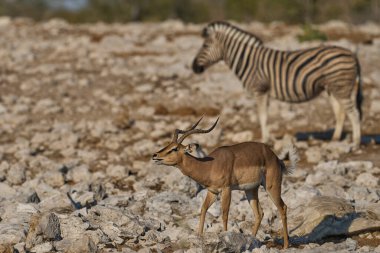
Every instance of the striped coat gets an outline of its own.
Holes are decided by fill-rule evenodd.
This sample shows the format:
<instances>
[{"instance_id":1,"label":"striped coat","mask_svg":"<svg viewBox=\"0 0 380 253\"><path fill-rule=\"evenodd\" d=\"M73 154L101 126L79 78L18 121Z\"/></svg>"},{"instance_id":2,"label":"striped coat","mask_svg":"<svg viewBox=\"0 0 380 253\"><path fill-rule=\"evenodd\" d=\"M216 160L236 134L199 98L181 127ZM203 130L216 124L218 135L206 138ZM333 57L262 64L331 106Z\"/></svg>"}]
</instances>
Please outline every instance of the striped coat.
<instances>
[{"instance_id":1,"label":"striped coat","mask_svg":"<svg viewBox=\"0 0 380 253\"><path fill-rule=\"evenodd\" d=\"M268 139L266 125L268 96L287 102L297 103L310 100L318 96L324 89L328 92L337 121L333 139L339 139L342 132L345 114L347 113L353 126L355 144L360 144L360 123L362 98L360 80L360 66L356 57L351 51L337 46L324 46L294 51L282 51L269 48L264 46L262 41L256 36L226 22L212 22L203 29L204 44L193 61L193 72L201 73L210 66L221 60L225 62L241 81L247 91L254 94L258 102L259 116L264 142Z\"/></svg>"}]
</instances>

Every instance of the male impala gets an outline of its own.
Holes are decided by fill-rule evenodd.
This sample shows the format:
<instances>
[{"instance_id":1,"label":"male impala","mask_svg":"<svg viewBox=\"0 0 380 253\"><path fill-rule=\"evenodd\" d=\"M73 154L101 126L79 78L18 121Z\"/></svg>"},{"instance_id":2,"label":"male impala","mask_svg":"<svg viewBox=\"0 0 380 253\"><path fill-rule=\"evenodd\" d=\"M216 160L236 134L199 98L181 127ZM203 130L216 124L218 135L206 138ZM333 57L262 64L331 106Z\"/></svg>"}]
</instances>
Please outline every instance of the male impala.
<instances>
[{"instance_id":1,"label":"male impala","mask_svg":"<svg viewBox=\"0 0 380 253\"><path fill-rule=\"evenodd\" d=\"M180 169L183 174L191 178L208 189L207 195L202 206L199 227L198 231L199 235L203 234L203 230L206 213L208 209L215 201L219 193L221 193L222 211L222 215L224 230L227 230L228 215L231 199L231 190L244 190L255 215L255 222L252 232L255 237L263 217L263 212L258 200L258 189L261 184L267 191L272 200L278 209L282 220L284 241L284 249L289 246L287 226L287 218L286 214L287 208L281 197L281 190L282 174L290 171L295 165L299 158L294 147L292 146L282 152L281 159L277 157L269 147L262 143L250 142L241 143L236 145L219 147L207 156L203 158L197 158L189 154L186 146L181 145L185 138L192 134L201 133L208 133L213 130L219 119L214 123L212 127L206 130L196 128L202 118L187 130L182 130L176 129L171 143L153 155L153 159L159 164L171 166L175 166ZM290 168L286 168L282 159L288 155L291 162ZM177 134L183 134L179 139Z\"/></svg>"}]
</instances>

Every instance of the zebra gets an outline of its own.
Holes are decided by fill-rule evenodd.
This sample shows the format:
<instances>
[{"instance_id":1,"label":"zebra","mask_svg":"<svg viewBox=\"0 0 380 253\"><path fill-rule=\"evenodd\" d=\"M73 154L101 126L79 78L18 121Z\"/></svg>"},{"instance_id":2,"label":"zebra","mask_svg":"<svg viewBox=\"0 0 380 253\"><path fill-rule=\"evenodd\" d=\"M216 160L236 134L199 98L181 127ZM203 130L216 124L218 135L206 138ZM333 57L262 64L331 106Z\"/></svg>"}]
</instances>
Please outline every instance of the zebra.
<instances>
[{"instance_id":1,"label":"zebra","mask_svg":"<svg viewBox=\"0 0 380 253\"><path fill-rule=\"evenodd\" d=\"M192 64L193 73L199 74L218 61L223 60L241 81L246 91L256 99L262 137L262 141L269 142L269 132L266 125L267 119L268 100L269 96L285 102L296 103L308 101L319 95L322 91L326 89L336 120L336 124L332 139L340 140L346 113L351 122L353 134L353 141L356 147L360 146L361 136L360 122L362 115L361 105L363 101L360 68L359 61L354 53L343 47L322 45L318 47L293 51L281 51L264 46L262 40L255 35L224 21L217 21L209 23L203 30L202 35L204 41Z\"/></svg>"}]
</instances>

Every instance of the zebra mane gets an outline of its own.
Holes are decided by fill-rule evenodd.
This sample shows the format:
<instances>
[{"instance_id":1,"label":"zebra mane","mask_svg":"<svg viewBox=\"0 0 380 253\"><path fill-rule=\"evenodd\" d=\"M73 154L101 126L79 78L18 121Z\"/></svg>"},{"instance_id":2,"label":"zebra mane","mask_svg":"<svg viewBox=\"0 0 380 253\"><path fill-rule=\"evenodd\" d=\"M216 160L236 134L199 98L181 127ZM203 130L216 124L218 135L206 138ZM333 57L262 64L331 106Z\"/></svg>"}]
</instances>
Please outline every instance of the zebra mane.
<instances>
[{"instance_id":1,"label":"zebra mane","mask_svg":"<svg viewBox=\"0 0 380 253\"><path fill-rule=\"evenodd\" d=\"M204 37L209 33L207 32L211 30L216 31L224 31L228 28L231 28L251 37L255 38L256 41L260 43L258 44L263 44L263 41L256 35L252 33L246 31L226 21L212 21L214 22L210 22L204 29L202 33L203 38Z\"/></svg>"}]
</instances>

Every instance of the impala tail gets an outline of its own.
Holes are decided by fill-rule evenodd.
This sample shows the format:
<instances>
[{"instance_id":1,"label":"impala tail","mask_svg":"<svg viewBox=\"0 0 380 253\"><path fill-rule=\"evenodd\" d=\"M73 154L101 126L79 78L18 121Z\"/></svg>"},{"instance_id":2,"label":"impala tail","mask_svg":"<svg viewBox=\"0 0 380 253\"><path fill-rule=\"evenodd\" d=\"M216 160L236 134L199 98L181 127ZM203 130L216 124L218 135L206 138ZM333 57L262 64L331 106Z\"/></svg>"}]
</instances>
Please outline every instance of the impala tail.
<instances>
[{"instance_id":1,"label":"impala tail","mask_svg":"<svg viewBox=\"0 0 380 253\"><path fill-rule=\"evenodd\" d=\"M282 170L284 174L291 174L292 172L296 167L298 161L300 160L298 152L295 146L290 144L290 145L285 146L279 156L278 156L282 163ZM287 165L289 166L285 166L284 160L289 160L291 162Z\"/></svg>"}]
</instances>

